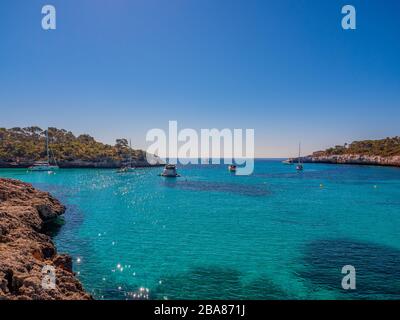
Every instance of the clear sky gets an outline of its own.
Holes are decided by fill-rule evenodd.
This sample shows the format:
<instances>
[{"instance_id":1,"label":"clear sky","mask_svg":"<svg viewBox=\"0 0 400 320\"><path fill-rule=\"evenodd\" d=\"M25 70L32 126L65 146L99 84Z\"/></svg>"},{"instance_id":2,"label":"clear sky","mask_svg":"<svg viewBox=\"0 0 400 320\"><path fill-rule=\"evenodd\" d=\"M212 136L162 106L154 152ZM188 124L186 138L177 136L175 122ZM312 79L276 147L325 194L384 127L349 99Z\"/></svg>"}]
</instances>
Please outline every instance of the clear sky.
<instances>
[{"instance_id":1,"label":"clear sky","mask_svg":"<svg viewBox=\"0 0 400 320\"><path fill-rule=\"evenodd\" d=\"M355 140L399 135L400 103L400 0L378 0L347 1L327 0L118 0L1 0L0 8L0 127L38 125L42 127L53 126L70 130L77 134L88 133L108 144L121 137L132 138L135 147L144 147L146 131L153 128L167 128L169 120L177 120L181 128L254 128L256 137L256 155L260 157L283 157L297 154L298 140L302 141L304 153ZM41 27L41 7L50 3L57 8L57 31L44 31ZM346 4L353 4L357 11L357 31L344 31L341 27L341 7Z\"/></svg>"}]
</instances>

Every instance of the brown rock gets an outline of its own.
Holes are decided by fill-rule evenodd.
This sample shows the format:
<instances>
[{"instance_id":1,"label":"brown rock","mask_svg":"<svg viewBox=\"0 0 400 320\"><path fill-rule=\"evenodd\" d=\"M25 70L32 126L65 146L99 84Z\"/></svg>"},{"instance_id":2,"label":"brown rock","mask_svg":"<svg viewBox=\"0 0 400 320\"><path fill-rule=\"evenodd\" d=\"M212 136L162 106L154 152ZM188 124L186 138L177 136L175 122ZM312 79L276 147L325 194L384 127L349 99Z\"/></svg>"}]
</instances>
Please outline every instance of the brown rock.
<instances>
[{"instance_id":1,"label":"brown rock","mask_svg":"<svg viewBox=\"0 0 400 320\"><path fill-rule=\"evenodd\" d=\"M44 223L61 215L65 212L65 207L56 199L49 194L35 189L29 184L10 179L0 179L0 299L27 300L60 300L65 299L72 300L91 299L91 296L86 293L72 271L72 260L69 255L58 255L51 238L41 232ZM56 285L54 289L49 289L41 285L45 275L42 268L46 266L54 268L56 279Z\"/></svg>"},{"instance_id":2,"label":"brown rock","mask_svg":"<svg viewBox=\"0 0 400 320\"><path fill-rule=\"evenodd\" d=\"M367 155L353 154L331 155L326 155L319 153L314 153L313 155L302 158L302 161L308 163L320 163L343 164L368 165L389 166L400 167L400 156L389 156L385 157L376 155Z\"/></svg>"},{"instance_id":3,"label":"brown rock","mask_svg":"<svg viewBox=\"0 0 400 320\"><path fill-rule=\"evenodd\" d=\"M72 258L68 255L62 254L64 255L58 255L53 261L54 265L63 269L69 272L72 272Z\"/></svg>"}]
</instances>

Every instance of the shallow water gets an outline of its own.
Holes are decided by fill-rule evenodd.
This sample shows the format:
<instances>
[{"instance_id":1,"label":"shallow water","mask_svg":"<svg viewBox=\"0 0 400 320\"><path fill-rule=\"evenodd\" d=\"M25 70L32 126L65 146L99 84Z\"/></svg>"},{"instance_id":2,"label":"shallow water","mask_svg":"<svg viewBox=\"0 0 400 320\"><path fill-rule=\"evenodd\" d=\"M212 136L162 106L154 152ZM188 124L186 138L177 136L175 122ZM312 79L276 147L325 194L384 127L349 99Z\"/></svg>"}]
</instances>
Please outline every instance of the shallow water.
<instances>
[{"instance_id":1,"label":"shallow water","mask_svg":"<svg viewBox=\"0 0 400 320\"><path fill-rule=\"evenodd\" d=\"M25 169L0 170L0 176L20 179L52 193L67 205L64 224L52 232L59 251L71 254L74 258L74 268L87 291L99 299L122 299L145 298L160 299L346 299L358 298L381 299L400 299L400 168L337 165L305 164L305 172L297 173L294 166L282 165L279 161L257 160L253 176L239 177L230 174L225 166L187 166L179 168L182 178L168 179L157 176L161 168L139 169L132 173L118 174L113 170L65 169L52 176L46 173L27 173ZM355 266L357 274L357 288L354 292L341 289L342 267L348 264Z\"/></svg>"}]
</instances>

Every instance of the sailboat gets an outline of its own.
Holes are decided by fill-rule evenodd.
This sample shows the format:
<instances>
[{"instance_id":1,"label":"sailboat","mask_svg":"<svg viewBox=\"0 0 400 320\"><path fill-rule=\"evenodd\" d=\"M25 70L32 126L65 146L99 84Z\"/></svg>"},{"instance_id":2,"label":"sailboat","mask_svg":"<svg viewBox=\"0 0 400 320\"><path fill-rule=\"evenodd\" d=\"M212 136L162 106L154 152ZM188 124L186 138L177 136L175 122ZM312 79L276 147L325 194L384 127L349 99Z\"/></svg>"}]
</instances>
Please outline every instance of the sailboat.
<instances>
[{"instance_id":1,"label":"sailboat","mask_svg":"<svg viewBox=\"0 0 400 320\"><path fill-rule=\"evenodd\" d=\"M301 161L301 143L299 143L299 148L298 163L296 167L296 170L299 171L303 171L303 165Z\"/></svg>"},{"instance_id":2,"label":"sailboat","mask_svg":"<svg viewBox=\"0 0 400 320\"><path fill-rule=\"evenodd\" d=\"M54 165L50 165L50 152L49 143L48 128L46 131L46 147L47 161L39 161L35 162L32 166L28 168L28 170L33 171L44 171L51 172L59 169L53 154Z\"/></svg>"},{"instance_id":3,"label":"sailboat","mask_svg":"<svg viewBox=\"0 0 400 320\"><path fill-rule=\"evenodd\" d=\"M123 167L122 167L117 171L120 173L131 172L135 170L135 168L133 166L132 148L131 144L131 140L130 138L129 145L130 149L129 166Z\"/></svg>"}]
</instances>

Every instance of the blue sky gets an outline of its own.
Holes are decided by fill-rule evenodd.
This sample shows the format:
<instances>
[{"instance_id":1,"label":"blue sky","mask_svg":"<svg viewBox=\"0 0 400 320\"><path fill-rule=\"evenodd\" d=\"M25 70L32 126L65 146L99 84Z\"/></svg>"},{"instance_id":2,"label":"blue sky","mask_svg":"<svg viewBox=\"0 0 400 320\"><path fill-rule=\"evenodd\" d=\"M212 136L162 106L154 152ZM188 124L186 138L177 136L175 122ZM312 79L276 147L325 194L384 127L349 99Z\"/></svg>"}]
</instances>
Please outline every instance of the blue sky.
<instances>
[{"instance_id":1,"label":"blue sky","mask_svg":"<svg viewBox=\"0 0 400 320\"><path fill-rule=\"evenodd\" d=\"M304 153L355 140L399 135L400 103L400 2L371 0L356 1L316 0L105 0L48 0L44 1L2 0L0 6L0 127L37 125L64 128L77 133L88 133L109 144L119 137L131 137L136 147L144 147L146 131L153 128L167 128L169 120L177 120L181 128L254 128L256 136L256 155L260 157L282 157L296 154L298 141L302 141ZM44 31L41 27L41 7L51 3L57 8L57 31ZM344 31L341 27L341 7L346 4L353 4L357 11L357 31Z\"/></svg>"}]
</instances>

